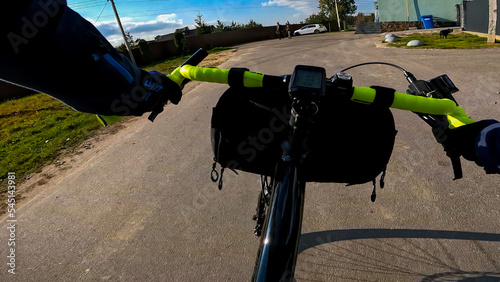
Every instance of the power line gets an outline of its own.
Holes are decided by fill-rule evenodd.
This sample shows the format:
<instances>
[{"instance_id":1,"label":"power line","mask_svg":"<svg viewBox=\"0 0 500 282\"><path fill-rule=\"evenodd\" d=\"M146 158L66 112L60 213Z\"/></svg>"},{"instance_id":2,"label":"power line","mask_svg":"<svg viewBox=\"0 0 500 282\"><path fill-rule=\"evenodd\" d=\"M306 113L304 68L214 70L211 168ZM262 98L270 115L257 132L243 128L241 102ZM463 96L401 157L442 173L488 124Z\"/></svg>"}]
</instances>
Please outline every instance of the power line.
<instances>
[{"instance_id":1,"label":"power line","mask_svg":"<svg viewBox=\"0 0 500 282\"><path fill-rule=\"evenodd\" d=\"M72 3L68 4L71 8L75 10L78 9L82 9L95 7L99 7L102 5L103 1L93 0L89 0L91 1L87 1Z\"/></svg>"},{"instance_id":2,"label":"power line","mask_svg":"<svg viewBox=\"0 0 500 282\"><path fill-rule=\"evenodd\" d=\"M99 14L99 15L95 21L97 24L97 22L99 19L102 13L106 7L108 2L107 0L101 11Z\"/></svg>"},{"instance_id":3,"label":"power line","mask_svg":"<svg viewBox=\"0 0 500 282\"><path fill-rule=\"evenodd\" d=\"M77 10L81 10L89 8L101 7L102 4L94 4L96 5L85 6L81 6L77 7L71 6L69 7L76 11Z\"/></svg>"},{"instance_id":4,"label":"power line","mask_svg":"<svg viewBox=\"0 0 500 282\"><path fill-rule=\"evenodd\" d=\"M251 9L260 8L277 8L273 5L269 5L265 6L260 5L252 6L246 6L242 7L236 4L233 5L239 7L229 8L227 7L231 5L223 4L214 4L210 5L201 5L197 6L185 7L158 9L138 11L132 13L128 13L125 15L135 14L143 12L156 11L162 10L177 11L185 9L192 9L187 12L195 11L196 12L199 8L204 7L224 7L220 10L228 10L242 9L253 8ZM92 1L81 2L85 4L83 4L76 6L71 5L71 9L72 8L76 10L79 9L83 9L99 7L102 5L93 2L98 2L95 0L90 0ZM146 2L168 2L172 0L124 0L117 3L121 5L124 4L128 4ZM317 0L305 0L301 2L317 3ZM202 9L205 10L218 10L220 9ZM292 9L293 7L286 6ZM285 6L278 6L279 7L285 7ZM105 16L108 17L113 17L111 16Z\"/></svg>"},{"instance_id":5,"label":"power line","mask_svg":"<svg viewBox=\"0 0 500 282\"><path fill-rule=\"evenodd\" d=\"M200 9L198 8L202 6L192 7L186 7L174 9L160 9L148 10L126 13L122 14L122 16L124 16L137 15L134 17L142 17L158 15L161 11L166 11L179 14L183 13L196 12L199 10L207 11L222 10L229 10L252 9L264 9L275 8L277 7L269 6L260 6L262 5L254 6L238 7L228 8L227 6L219 5L205 5L208 6L218 6L222 8L218 8ZM152 11L156 11L157 13L140 15L141 13L152 12ZM108 16L104 16L101 18L106 18L113 17L110 15Z\"/></svg>"},{"instance_id":6,"label":"power line","mask_svg":"<svg viewBox=\"0 0 500 282\"><path fill-rule=\"evenodd\" d=\"M93 2L96 2L96 0L86 0L88 1L76 2L69 4L67 5L76 5L85 4Z\"/></svg>"}]
</instances>

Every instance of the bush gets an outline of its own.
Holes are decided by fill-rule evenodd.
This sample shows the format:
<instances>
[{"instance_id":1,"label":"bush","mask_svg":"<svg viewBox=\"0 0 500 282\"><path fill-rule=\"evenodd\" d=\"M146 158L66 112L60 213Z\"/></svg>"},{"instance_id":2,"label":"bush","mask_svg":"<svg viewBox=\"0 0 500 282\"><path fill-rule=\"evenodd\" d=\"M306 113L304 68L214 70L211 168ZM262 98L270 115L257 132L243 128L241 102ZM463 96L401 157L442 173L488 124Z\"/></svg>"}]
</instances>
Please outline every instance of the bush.
<instances>
[{"instance_id":1,"label":"bush","mask_svg":"<svg viewBox=\"0 0 500 282\"><path fill-rule=\"evenodd\" d=\"M174 34L174 41L175 45L177 48L177 52L181 55L185 55L189 53L189 50L187 46L187 42L182 31L176 30Z\"/></svg>"}]
</instances>

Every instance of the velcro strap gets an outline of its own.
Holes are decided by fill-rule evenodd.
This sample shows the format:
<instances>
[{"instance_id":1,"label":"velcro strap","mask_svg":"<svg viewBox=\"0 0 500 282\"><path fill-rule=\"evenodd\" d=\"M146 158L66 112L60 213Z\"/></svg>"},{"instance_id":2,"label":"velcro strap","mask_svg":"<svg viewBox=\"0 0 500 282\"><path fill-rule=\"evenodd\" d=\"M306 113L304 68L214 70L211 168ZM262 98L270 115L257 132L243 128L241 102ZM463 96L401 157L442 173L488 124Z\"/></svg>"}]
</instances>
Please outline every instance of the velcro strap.
<instances>
[{"instance_id":1,"label":"velcro strap","mask_svg":"<svg viewBox=\"0 0 500 282\"><path fill-rule=\"evenodd\" d=\"M249 69L245 68L232 68L229 70L228 77L228 82L229 86L233 87L237 87L241 88L244 87L243 79L244 77L244 73L245 71L249 71Z\"/></svg>"},{"instance_id":2,"label":"velcro strap","mask_svg":"<svg viewBox=\"0 0 500 282\"><path fill-rule=\"evenodd\" d=\"M372 88L376 90L376 95L372 105L379 107L388 108L392 105L394 101L394 97L395 89L378 86L373 86L369 87Z\"/></svg>"}]
</instances>

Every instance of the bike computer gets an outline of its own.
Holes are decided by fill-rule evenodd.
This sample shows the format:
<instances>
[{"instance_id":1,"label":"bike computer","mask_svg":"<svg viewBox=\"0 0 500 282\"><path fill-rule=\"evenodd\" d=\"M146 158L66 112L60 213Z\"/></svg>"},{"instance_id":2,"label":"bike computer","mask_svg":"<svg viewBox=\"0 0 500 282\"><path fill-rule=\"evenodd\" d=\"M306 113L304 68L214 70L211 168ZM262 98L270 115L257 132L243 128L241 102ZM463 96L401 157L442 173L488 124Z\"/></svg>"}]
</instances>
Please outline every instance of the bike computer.
<instances>
[{"instance_id":1,"label":"bike computer","mask_svg":"<svg viewBox=\"0 0 500 282\"><path fill-rule=\"evenodd\" d=\"M324 68L320 67L300 65L297 65L294 70L291 79L289 86L289 94L293 97L302 98L306 97L317 96L321 97L325 95L326 87L326 72Z\"/></svg>"}]
</instances>

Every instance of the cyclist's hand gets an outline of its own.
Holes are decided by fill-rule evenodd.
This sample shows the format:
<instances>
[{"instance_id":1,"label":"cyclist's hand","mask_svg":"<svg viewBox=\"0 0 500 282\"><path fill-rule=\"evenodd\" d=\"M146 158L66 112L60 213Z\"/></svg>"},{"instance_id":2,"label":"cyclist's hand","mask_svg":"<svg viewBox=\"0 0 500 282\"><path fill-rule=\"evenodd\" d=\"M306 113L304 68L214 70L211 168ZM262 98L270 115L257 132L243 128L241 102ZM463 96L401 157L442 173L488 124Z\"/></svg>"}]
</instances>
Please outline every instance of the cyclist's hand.
<instances>
[{"instance_id":1,"label":"cyclist's hand","mask_svg":"<svg viewBox=\"0 0 500 282\"><path fill-rule=\"evenodd\" d=\"M468 160L476 161L475 146L475 141L476 137L483 128L487 126L482 123L475 123L475 121L469 118L463 107L456 106L454 111L446 116L449 125L445 128L433 128L432 131L437 141L443 145L449 156L450 154L455 155L462 156Z\"/></svg>"},{"instance_id":2,"label":"cyclist's hand","mask_svg":"<svg viewBox=\"0 0 500 282\"><path fill-rule=\"evenodd\" d=\"M449 128L452 129L460 127L465 125L474 123L475 121L468 117L467 113L465 111L462 107L458 106L457 106L454 111L453 113L447 115L447 119L449 124Z\"/></svg>"},{"instance_id":3,"label":"cyclist's hand","mask_svg":"<svg viewBox=\"0 0 500 282\"><path fill-rule=\"evenodd\" d=\"M181 67L177 67L173 72L166 76L178 85L182 89L184 84L186 80L181 74L180 71Z\"/></svg>"},{"instance_id":4,"label":"cyclist's hand","mask_svg":"<svg viewBox=\"0 0 500 282\"><path fill-rule=\"evenodd\" d=\"M483 166L487 174L500 174L500 123L495 120L486 120L490 124L482 130L477 137L476 142L476 154L479 160L478 165Z\"/></svg>"},{"instance_id":5,"label":"cyclist's hand","mask_svg":"<svg viewBox=\"0 0 500 282\"><path fill-rule=\"evenodd\" d=\"M149 120L154 121L158 114L162 112L165 104L170 101L174 104L178 104L181 99L182 95L181 89L179 85L175 82L163 74L155 71L150 71L147 75L151 78L144 81L144 87L148 90L150 94L155 93L160 94L160 98L154 106L151 113L148 118Z\"/></svg>"},{"instance_id":6,"label":"cyclist's hand","mask_svg":"<svg viewBox=\"0 0 500 282\"><path fill-rule=\"evenodd\" d=\"M475 122L444 130L440 129L433 129L433 132L438 142L442 144L446 151L461 155L466 159L470 161L474 161L477 165L482 166L488 174L496 173L500 173L500 122L493 120L484 120ZM461 122L468 121L471 119L467 120L462 119ZM455 125L459 124L455 120Z\"/></svg>"},{"instance_id":7,"label":"cyclist's hand","mask_svg":"<svg viewBox=\"0 0 500 282\"><path fill-rule=\"evenodd\" d=\"M462 156L468 160L477 162L478 160L476 153L476 139L479 134L483 129L490 124L486 121L481 121L472 123L453 128L448 128L444 130L434 128L433 131L434 135L439 143L441 143L447 152L452 152L458 154Z\"/></svg>"},{"instance_id":8,"label":"cyclist's hand","mask_svg":"<svg viewBox=\"0 0 500 282\"><path fill-rule=\"evenodd\" d=\"M154 77L161 82L162 89L161 90L164 98L162 99L164 104L168 101L176 105L180 102L182 95L181 89L179 85L171 79L163 74L156 71L150 71L149 74ZM155 91L155 88L150 90Z\"/></svg>"}]
</instances>

